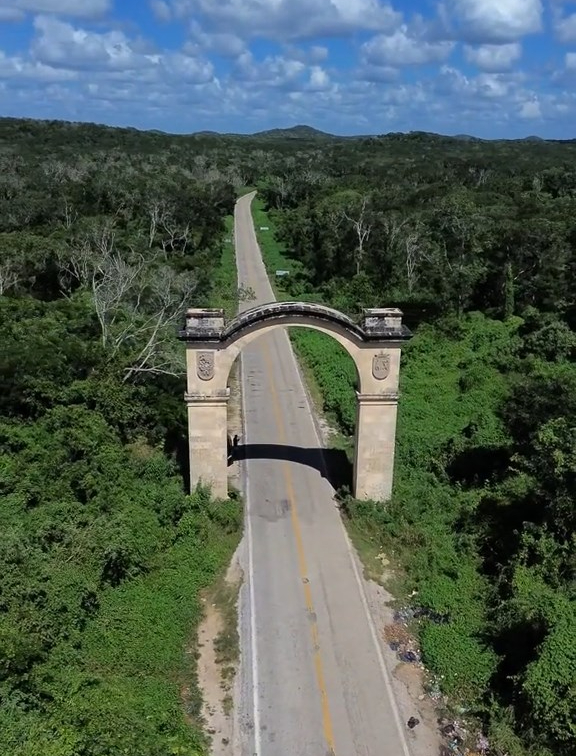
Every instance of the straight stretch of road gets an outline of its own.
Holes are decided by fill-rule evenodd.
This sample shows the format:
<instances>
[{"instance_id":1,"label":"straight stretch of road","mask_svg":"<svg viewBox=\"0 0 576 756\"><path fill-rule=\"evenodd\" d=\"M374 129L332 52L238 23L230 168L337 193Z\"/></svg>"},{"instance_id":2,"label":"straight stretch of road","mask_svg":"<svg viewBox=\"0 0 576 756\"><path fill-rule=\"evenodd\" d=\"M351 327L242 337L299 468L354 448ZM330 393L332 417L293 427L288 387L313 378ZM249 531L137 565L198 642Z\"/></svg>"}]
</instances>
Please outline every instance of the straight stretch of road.
<instances>
[{"instance_id":1,"label":"straight stretch of road","mask_svg":"<svg viewBox=\"0 0 576 756\"><path fill-rule=\"evenodd\" d=\"M409 756L392 695L375 626L370 618L360 576L333 497L333 488L319 470L304 463L319 456L299 450L318 450L320 444L300 375L285 329L281 328L261 336L242 351L241 366L245 431L240 447L246 494L245 582L240 601L241 666L237 712L238 750L244 756ZM239 285L252 286L257 300L244 304L242 309L275 300L255 236L250 206L253 194L238 200L235 212L235 238Z\"/></svg>"}]
</instances>

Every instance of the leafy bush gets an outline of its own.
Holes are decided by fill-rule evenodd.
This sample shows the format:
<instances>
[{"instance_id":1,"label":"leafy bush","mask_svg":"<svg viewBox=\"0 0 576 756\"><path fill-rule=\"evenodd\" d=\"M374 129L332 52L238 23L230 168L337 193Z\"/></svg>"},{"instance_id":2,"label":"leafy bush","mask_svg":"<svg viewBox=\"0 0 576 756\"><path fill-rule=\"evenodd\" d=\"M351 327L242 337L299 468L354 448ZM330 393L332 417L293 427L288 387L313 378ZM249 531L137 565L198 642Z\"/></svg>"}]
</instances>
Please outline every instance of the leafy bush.
<instances>
[{"instance_id":1,"label":"leafy bush","mask_svg":"<svg viewBox=\"0 0 576 756\"><path fill-rule=\"evenodd\" d=\"M466 629L457 623L439 624L425 622L420 630L424 663L438 675L443 689L449 694L461 697L472 702L480 700L484 697L487 686L495 670L497 659L495 653L484 646L475 638L467 634Z\"/></svg>"}]
</instances>

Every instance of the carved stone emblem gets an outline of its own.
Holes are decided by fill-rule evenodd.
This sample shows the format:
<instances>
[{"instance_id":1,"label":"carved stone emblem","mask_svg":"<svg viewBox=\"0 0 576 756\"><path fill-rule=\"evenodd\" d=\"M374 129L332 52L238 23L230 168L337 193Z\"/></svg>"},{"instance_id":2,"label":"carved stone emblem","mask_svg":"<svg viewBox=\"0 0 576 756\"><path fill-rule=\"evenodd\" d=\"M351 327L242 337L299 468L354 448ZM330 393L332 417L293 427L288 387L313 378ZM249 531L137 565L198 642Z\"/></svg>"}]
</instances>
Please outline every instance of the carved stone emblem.
<instances>
[{"instance_id":1,"label":"carved stone emblem","mask_svg":"<svg viewBox=\"0 0 576 756\"><path fill-rule=\"evenodd\" d=\"M390 354L380 353L373 357L372 364L372 371L373 377L377 380L383 380L388 377L390 370Z\"/></svg>"},{"instance_id":2,"label":"carved stone emblem","mask_svg":"<svg viewBox=\"0 0 576 756\"><path fill-rule=\"evenodd\" d=\"M196 354L197 374L200 379L206 381L211 380L214 375L214 352L200 351Z\"/></svg>"}]
</instances>

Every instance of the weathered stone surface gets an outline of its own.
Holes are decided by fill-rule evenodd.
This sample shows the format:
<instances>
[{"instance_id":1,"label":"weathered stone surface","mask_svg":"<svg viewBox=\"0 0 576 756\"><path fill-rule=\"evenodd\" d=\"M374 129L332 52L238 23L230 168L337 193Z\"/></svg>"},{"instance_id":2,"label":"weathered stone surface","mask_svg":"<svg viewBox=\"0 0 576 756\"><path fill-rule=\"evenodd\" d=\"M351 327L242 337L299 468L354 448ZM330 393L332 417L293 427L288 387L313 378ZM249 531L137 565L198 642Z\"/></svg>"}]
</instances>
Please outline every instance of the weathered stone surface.
<instances>
[{"instance_id":1,"label":"weathered stone surface","mask_svg":"<svg viewBox=\"0 0 576 756\"><path fill-rule=\"evenodd\" d=\"M210 381L214 376L214 352L204 351L199 351L196 356L197 368L197 374L200 379L204 381Z\"/></svg>"},{"instance_id":2,"label":"weathered stone surface","mask_svg":"<svg viewBox=\"0 0 576 756\"><path fill-rule=\"evenodd\" d=\"M390 364L391 362L389 354L379 353L372 357L372 375L377 380L384 380L388 377L390 370Z\"/></svg>"},{"instance_id":3,"label":"weathered stone surface","mask_svg":"<svg viewBox=\"0 0 576 756\"><path fill-rule=\"evenodd\" d=\"M359 323L333 309L312 303L292 302L276 302L247 310L226 325L222 310L187 310L185 328L178 334L187 346L187 391L185 396L188 413L191 488L202 482L211 485L215 497L227 496L227 424L228 378L233 362L249 342L276 327L301 326L316 329L333 337L351 355L357 370L359 384L354 475L355 496L361 499L388 500L392 492L401 344L411 337L411 333L402 323L402 312L394 308L364 310Z\"/></svg>"}]
</instances>

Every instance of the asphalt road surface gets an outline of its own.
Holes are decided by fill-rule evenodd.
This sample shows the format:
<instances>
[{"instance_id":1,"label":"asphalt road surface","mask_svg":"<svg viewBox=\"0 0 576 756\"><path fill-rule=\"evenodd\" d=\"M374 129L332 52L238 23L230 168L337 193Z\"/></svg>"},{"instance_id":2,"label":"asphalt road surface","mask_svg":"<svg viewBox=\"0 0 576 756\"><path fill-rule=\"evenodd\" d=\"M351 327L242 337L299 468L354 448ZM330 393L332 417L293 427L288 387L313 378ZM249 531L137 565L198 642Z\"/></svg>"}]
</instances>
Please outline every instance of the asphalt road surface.
<instances>
[{"instance_id":1,"label":"asphalt road surface","mask_svg":"<svg viewBox=\"0 0 576 756\"><path fill-rule=\"evenodd\" d=\"M244 560L245 581L240 600L240 637L242 657L236 704L238 751L244 756L407 756L408 751L392 695L375 627L369 615L360 575L334 499L332 486L321 472L320 444L294 355L284 328L263 335L243 350L241 360L245 433L239 448L247 503ZM257 300L242 304L242 310L274 300L255 235L250 208L252 194L238 200L235 213L235 237L239 284L254 288Z\"/></svg>"}]
</instances>

